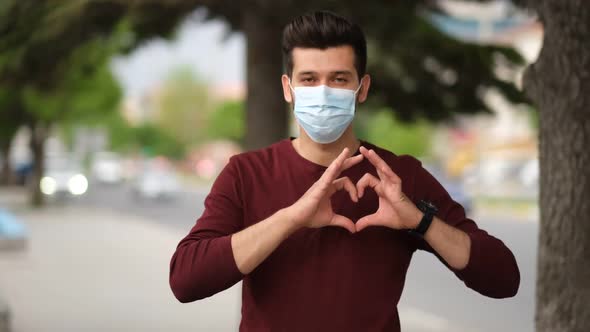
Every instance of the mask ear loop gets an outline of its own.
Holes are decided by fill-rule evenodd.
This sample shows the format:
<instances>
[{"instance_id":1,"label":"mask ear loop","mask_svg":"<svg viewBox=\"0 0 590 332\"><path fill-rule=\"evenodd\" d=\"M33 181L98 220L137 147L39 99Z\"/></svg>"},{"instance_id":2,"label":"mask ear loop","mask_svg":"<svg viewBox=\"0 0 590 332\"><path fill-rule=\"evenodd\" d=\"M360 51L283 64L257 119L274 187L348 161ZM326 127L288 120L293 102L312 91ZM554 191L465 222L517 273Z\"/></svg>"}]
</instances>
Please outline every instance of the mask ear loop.
<instances>
[{"instance_id":1,"label":"mask ear loop","mask_svg":"<svg viewBox=\"0 0 590 332\"><path fill-rule=\"evenodd\" d=\"M360 90L362 86L364 77L360 80L359 86L354 93L355 99L355 105L357 102L357 95ZM356 106L355 108L355 114L356 112Z\"/></svg>"},{"instance_id":2,"label":"mask ear loop","mask_svg":"<svg viewBox=\"0 0 590 332\"><path fill-rule=\"evenodd\" d=\"M356 96L360 90L362 86L363 82L363 79L365 78L361 78L359 86L355 91L354 93L355 95Z\"/></svg>"},{"instance_id":3,"label":"mask ear loop","mask_svg":"<svg viewBox=\"0 0 590 332\"><path fill-rule=\"evenodd\" d=\"M291 84L291 79L289 76L288 80L288 84L291 90L291 95L292 101L294 104L295 98L295 91Z\"/></svg>"}]
</instances>

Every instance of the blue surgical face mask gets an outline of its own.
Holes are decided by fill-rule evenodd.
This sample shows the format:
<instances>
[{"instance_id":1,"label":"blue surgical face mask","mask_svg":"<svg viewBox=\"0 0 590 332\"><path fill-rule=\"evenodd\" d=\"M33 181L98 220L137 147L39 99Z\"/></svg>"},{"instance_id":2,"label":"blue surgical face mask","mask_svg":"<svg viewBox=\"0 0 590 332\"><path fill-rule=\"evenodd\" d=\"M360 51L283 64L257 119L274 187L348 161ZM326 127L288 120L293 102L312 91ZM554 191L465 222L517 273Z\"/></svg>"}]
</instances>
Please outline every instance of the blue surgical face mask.
<instances>
[{"instance_id":1,"label":"blue surgical face mask","mask_svg":"<svg viewBox=\"0 0 590 332\"><path fill-rule=\"evenodd\" d=\"M321 144L327 144L335 141L340 138L353 119L355 112L356 96L362 85L362 79L359 87L355 90L332 88L324 85L308 87L306 86L293 88L289 81L289 85L294 93L294 113L297 120L310 138L314 141Z\"/></svg>"}]
</instances>

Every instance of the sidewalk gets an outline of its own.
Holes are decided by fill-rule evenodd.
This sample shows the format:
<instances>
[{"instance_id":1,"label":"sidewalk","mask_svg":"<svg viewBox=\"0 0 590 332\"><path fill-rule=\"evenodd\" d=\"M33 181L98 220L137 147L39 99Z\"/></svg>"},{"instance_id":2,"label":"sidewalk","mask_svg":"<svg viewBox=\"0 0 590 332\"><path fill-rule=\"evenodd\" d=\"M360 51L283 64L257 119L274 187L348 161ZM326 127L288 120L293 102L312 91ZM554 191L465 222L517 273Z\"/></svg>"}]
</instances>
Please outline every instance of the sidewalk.
<instances>
[{"instance_id":1,"label":"sidewalk","mask_svg":"<svg viewBox=\"0 0 590 332\"><path fill-rule=\"evenodd\" d=\"M30 233L28 249L20 252L0 252L0 291L11 308L13 332L64 331L236 331L239 323L239 305L240 289L238 285L214 297L191 304L180 304L173 296L168 285L168 263L176 245L183 235L178 231L140 218L113 212L73 206L40 210L25 209L22 205L12 210L26 225ZM0 194L0 205L7 206L6 200Z\"/></svg>"}]
</instances>

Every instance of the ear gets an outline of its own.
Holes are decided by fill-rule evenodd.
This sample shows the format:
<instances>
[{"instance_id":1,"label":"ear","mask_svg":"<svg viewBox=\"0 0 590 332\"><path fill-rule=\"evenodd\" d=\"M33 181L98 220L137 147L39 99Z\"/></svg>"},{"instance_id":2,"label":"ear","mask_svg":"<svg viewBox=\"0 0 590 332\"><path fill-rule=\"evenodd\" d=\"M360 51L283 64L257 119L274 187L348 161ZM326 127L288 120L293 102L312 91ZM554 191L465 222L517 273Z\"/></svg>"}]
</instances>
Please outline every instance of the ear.
<instances>
[{"instance_id":1,"label":"ear","mask_svg":"<svg viewBox=\"0 0 590 332\"><path fill-rule=\"evenodd\" d=\"M293 101L292 91L289 84L289 78L287 75L283 74L281 77L283 92L285 101L288 103L292 103Z\"/></svg>"},{"instance_id":2,"label":"ear","mask_svg":"<svg viewBox=\"0 0 590 332\"><path fill-rule=\"evenodd\" d=\"M361 103L365 102L367 98L369 89L370 88L371 78L368 74L365 74L362 79L362 85L358 93L358 102Z\"/></svg>"}]
</instances>

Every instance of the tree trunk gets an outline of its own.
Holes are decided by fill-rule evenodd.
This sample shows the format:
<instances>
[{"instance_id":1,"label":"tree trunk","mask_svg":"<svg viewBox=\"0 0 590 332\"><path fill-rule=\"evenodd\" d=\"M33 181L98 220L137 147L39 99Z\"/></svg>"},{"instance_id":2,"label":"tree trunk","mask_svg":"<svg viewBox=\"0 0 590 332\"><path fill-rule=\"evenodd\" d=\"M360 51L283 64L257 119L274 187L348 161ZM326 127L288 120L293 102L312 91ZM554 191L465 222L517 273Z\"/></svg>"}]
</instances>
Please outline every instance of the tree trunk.
<instances>
[{"instance_id":1,"label":"tree trunk","mask_svg":"<svg viewBox=\"0 0 590 332\"><path fill-rule=\"evenodd\" d=\"M590 121L590 7L585 0L539 0L530 2L530 6L537 11L545 29L543 45L538 61L527 69L524 80L526 93L535 101L540 113L540 229L537 272L536 331L590 331Z\"/></svg>"},{"instance_id":2,"label":"tree trunk","mask_svg":"<svg viewBox=\"0 0 590 332\"><path fill-rule=\"evenodd\" d=\"M9 155L12 138L5 139L0 142L0 157L2 158L2 162L0 176L0 184L9 185L14 183L13 178L13 173L10 162L10 155Z\"/></svg>"},{"instance_id":3,"label":"tree trunk","mask_svg":"<svg viewBox=\"0 0 590 332\"><path fill-rule=\"evenodd\" d=\"M33 170L30 183L30 201L32 206L39 207L43 206L45 202L44 197L40 189L40 182L44 172L45 151L44 146L45 141L48 135L48 128L45 124L37 123L31 126L31 136L30 145L33 155Z\"/></svg>"},{"instance_id":4,"label":"tree trunk","mask_svg":"<svg viewBox=\"0 0 590 332\"><path fill-rule=\"evenodd\" d=\"M247 89L245 145L247 149L257 149L273 143L288 136L288 115L283 97L281 85L282 65L281 45L282 23L271 16L265 17L251 8L245 8L242 15L243 29L247 42Z\"/></svg>"}]
</instances>

